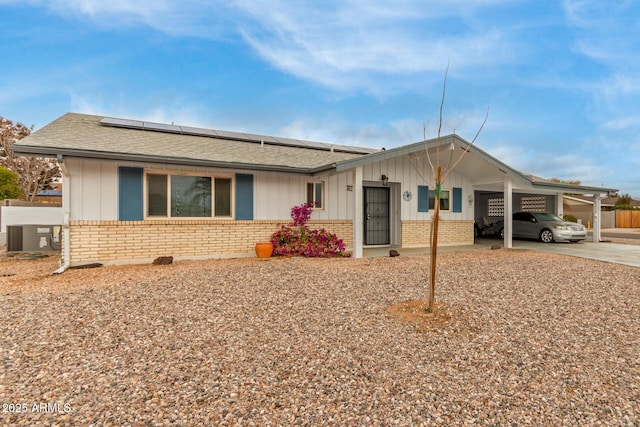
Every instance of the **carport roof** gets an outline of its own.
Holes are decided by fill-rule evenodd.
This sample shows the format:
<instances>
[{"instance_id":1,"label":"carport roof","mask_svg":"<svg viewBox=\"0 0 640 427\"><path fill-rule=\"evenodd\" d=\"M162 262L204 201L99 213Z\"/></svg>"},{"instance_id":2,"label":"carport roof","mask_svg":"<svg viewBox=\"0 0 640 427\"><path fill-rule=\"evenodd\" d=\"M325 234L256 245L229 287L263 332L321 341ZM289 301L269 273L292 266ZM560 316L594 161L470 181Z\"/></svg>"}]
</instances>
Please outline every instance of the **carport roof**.
<instances>
[{"instance_id":1,"label":"carport roof","mask_svg":"<svg viewBox=\"0 0 640 427\"><path fill-rule=\"evenodd\" d=\"M424 153L426 146L433 159L439 145L442 157L447 163L450 156L450 148L453 143L458 157L464 150L468 151L457 167L458 172L470 179L476 189L490 191L503 191L505 177L511 178L515 189L544 194L555 194L561 192L579 194L610 194L617 193L617 189L559 183L547 180L523 173L511 167L474 145L455 134L418 142L412 144L381 151L363 156L341 161L336 164L336 171L346 170L380 161L406 156L415 157Z\"/></svg>"}]
</instances>

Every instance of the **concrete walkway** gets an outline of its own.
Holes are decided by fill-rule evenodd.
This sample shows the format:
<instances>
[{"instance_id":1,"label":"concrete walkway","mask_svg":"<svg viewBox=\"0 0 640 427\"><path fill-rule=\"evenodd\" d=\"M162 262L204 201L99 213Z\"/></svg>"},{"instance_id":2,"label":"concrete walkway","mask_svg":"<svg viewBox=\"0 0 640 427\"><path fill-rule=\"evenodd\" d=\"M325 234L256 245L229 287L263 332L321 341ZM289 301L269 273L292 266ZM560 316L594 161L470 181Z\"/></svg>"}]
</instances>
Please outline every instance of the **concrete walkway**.
<instances>
[{"instance_id":1,"label":"concrete walkway","mask_svg":"<svg viewBox=\"0 0 640 427\"><path fill-rule=\"evenodd\" d=\"M547 244L535 241L521 240L513 240L513 248L518 249L527 249L561 254L632 266L640 268L640 245L633 245L602 242L598 243L590 242L568 243L551 243ZM439 253L455 251L463 251L483 249L487 249L494 245L504 246L501 239L479 238L474 245L456 246L442 246L438 248ZM364 257L370 257L389 256L389 249L395 249L402 255L407 255L421 253L429 253L429 248L368 248L364 250Z\"/></svg>"}]
</instances>

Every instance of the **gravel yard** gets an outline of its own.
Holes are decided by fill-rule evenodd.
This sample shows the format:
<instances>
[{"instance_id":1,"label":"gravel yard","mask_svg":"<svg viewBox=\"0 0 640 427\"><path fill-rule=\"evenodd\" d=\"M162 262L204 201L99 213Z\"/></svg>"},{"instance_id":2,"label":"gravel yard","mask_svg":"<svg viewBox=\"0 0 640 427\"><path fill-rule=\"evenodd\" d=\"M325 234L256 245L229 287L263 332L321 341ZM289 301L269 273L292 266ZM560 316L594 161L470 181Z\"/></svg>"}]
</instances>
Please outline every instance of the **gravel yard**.
<instances>
[{"instance_id":1,"label":"gravel yard","mask_svg":"<svg viewBox=\"0 0 640 427\"><path fill-rule=\"evenodd\" d=\"M123 266L69 271L59 276L49 275L57 266L54 261L0 261L0 321L1 345L0 396L2 425L400 425L607 425L638 426L640 417L640 269L533 251L500 249L440 254L437 300L446 303L446 316L421 323L404 322L386 309L400 302L427 298L428 255L365 259L251 259L178 262L169 266Z\"/></svg>"}]
</instances>

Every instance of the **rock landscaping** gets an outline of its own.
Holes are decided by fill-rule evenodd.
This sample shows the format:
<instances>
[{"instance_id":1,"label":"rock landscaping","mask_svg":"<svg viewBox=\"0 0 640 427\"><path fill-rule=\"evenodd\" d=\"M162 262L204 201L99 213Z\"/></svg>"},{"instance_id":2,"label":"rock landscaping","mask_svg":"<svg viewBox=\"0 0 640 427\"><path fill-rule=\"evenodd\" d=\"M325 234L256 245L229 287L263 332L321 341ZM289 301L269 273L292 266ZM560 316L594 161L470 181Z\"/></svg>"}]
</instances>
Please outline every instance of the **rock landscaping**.
<instances>
[{"instance_id":1,"label":"rock landscaping","mask_svg":"<svg viewBox=\"0 0 640 427\"><path fill-rule=\"evenodd\" d=\"M108 266L50 275L58 266L54 260L0 260L0 425L114 426L215 425L229 426L308 425L397 425L401 426L462 425L608 425L637 426L640 419L640 269L546 253L512 249L488 250L439 254L437 295L438 313L430 316L406 312L428 297L428 255L360 259L338 258L288 258L186 261L160 266Z\"/></svg>"}]
</instances>

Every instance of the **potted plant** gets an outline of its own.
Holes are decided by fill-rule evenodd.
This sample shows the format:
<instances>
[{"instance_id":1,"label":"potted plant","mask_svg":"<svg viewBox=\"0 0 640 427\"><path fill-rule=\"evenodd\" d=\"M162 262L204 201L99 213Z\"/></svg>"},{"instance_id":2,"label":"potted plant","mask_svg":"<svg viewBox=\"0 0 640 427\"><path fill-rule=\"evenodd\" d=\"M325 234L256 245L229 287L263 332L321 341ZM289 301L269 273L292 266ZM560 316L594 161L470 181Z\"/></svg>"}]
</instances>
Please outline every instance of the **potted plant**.
<instances>
[{"instance_id":1,"label":"potted plant","mask_svg":"<svg viewBox=\"0 0 640 427\"><path fill-rule=\"evenodd\" d=\"M260 242L255 244L255 251L258 258L270 258L273 252L273 244L270 242Z\"/></svg>"}]
</instances>

